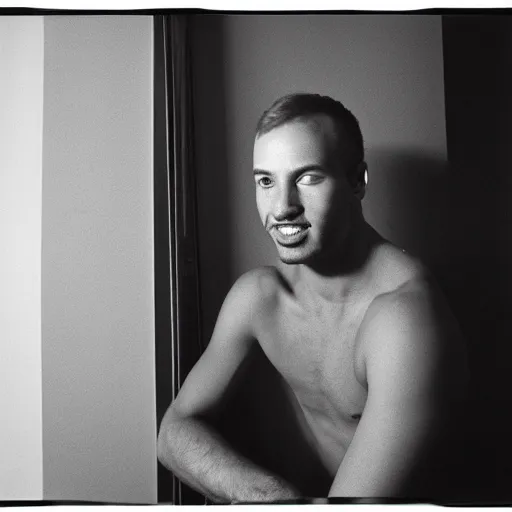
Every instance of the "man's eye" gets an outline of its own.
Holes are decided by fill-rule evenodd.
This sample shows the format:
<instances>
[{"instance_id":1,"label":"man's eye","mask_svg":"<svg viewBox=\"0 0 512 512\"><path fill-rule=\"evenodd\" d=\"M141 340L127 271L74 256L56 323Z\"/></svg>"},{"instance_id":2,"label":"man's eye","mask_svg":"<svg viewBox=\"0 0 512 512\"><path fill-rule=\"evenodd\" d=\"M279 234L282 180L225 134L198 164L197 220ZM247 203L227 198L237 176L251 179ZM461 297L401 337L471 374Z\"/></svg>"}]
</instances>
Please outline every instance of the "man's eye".
<instances>
[{"instance_id":1,"label":"man's eye","mask_svg":"<svg viewBox=\"0 0 512 512\"><path fill-rule=\"evenodd\" d=\"M264 188L267 188L271 186L272 184L272 180L268 177L263 177L258 180L258 184Z\"/></svg>"},{"instance_id":2,"label":"man's eye","mask_svg":"<svg viewBox=\"0 0 512 512\"><path fill-rule=\"evenodd\" d=\"M323 179L321 176L309 174L304 175L299 178L299 183L305 185L313 185L321 182Z\"/></svg>"}]
</instances>

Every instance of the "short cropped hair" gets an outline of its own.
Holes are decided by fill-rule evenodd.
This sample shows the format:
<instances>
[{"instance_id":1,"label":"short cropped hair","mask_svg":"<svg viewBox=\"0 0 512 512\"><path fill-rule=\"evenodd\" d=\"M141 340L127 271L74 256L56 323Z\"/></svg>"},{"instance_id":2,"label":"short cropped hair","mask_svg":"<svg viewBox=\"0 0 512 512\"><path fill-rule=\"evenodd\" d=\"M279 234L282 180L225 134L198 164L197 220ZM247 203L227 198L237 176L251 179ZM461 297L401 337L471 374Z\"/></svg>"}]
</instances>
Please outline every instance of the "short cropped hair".
<instances>
[{"instance_id":1,"label":"short cropped hair","mask_svg":"<svg viewBox=\"0 0 512 512\"><path fill-rule=\"evenodd\" d=\"M358 120L342 103L330 97L317 94L305 93L295 93L279 98L261 116L257 125L256 136L260 136L269 132L273 129L295 120L305 120L316 115L325 115L332 119L334 123L338 142L343 138L348 139L350 147L348 151L346 162L351 170L364 160L364 143Z\"/></svg>"}]
</instances>

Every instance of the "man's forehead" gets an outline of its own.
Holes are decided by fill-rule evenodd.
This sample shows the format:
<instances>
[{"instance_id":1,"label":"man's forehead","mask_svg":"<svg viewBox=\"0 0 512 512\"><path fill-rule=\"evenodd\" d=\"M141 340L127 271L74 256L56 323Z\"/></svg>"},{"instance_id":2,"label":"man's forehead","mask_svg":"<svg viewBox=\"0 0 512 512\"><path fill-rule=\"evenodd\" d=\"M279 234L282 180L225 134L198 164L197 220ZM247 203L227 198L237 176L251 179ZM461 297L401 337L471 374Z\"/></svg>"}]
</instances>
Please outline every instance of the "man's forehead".
<instances>
[{"instance_id":1,"label":"man's forehead","mask_svg":"<svg viewBox=\"0 0 512 512\"><path fill-rule=\"evenodd\" d=\"M329 116L325 114L315 114L317 115L307 116L303 118L298 118L295 122L301 123L312 130L313 132L322 134L327 137L335 136L335 125L333 119Z\"/></svg>"},{"instance_id":2,"label":"man's forehead","mask_svg":"<svg viewBox=\"0 0 512 512\"><path fill-rule=\"evenodd\" d=\"M331 118L325 115L317 115L304 118L298 118L277 127L264 134L256 137L254 148L255 167L258 160L274 159L279 157L288 158L296 157L300 158L308 156L315 157L326 157L332 147L336 137L334 124Z\"/></svg>"},{"instance_id":3,"label":"man's forehead","mask_svg":"<svg viewBox=\"0 0 512 512\"><path fill-rule=\"evenodd\" d=\"M307 133L325 137L332 137L336 135L335 123L331 117L325 114L314 114L295 118L280 125L272 129L267 132L256 137L256 141L264 138L268 135L272 134L274 135L289 132L296 132Z\"/></svg>"}]
</instances>

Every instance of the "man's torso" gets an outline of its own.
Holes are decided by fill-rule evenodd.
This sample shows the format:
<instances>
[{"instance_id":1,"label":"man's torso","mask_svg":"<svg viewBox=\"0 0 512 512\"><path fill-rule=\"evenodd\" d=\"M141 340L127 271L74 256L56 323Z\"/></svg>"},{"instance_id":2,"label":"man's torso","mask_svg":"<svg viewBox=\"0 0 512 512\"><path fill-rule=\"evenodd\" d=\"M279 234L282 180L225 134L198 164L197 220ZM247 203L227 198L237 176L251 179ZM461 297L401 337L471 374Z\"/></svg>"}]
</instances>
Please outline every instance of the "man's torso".
<instances>
[{"instance_id":1,"label":"man's torso","mask_svg":"<svg viewBox=\"0 0 512 512\"><path fill-rule=\"evenodd\" d=\"M334 304L321 300L310 300L290 274L271 268L262 269L262 280L267 291L264 295L269 297L267 304L254 318L254 331L260 345L268 358L287 383L291 391L291 399L296 407L297 419L302 426L304 435L318 455L329 474L334 477L354 435L365 406L368 392L365 367L366 348L359 335L362 325L380 305L394 295L408 291L420 292L427 286L421 266L397 249L387 246L380 254L382 272L372 272L364 288L341 302Z\"/></svg>"}]
</instances>

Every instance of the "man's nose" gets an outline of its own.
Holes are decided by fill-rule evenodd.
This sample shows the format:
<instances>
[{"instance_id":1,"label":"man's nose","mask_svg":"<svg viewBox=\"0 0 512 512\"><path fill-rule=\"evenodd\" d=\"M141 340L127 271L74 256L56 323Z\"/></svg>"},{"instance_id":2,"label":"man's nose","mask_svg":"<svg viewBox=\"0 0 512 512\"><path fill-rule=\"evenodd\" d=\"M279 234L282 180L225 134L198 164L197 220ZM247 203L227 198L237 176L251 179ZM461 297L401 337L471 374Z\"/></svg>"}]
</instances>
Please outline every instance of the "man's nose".
<instances>
[{"instance_id":1,"label":"man's nose","mask_svg":"<svg viewBox=\"0 0 512 512\"><path fill-rule=\"evenodd\" d=\"M293 185L286 185L279 191L275 202L273 215L276 221L280 222L294 218L300 215L304 211L298 192L297 187Z\"/></svg>"}]
</instances>

